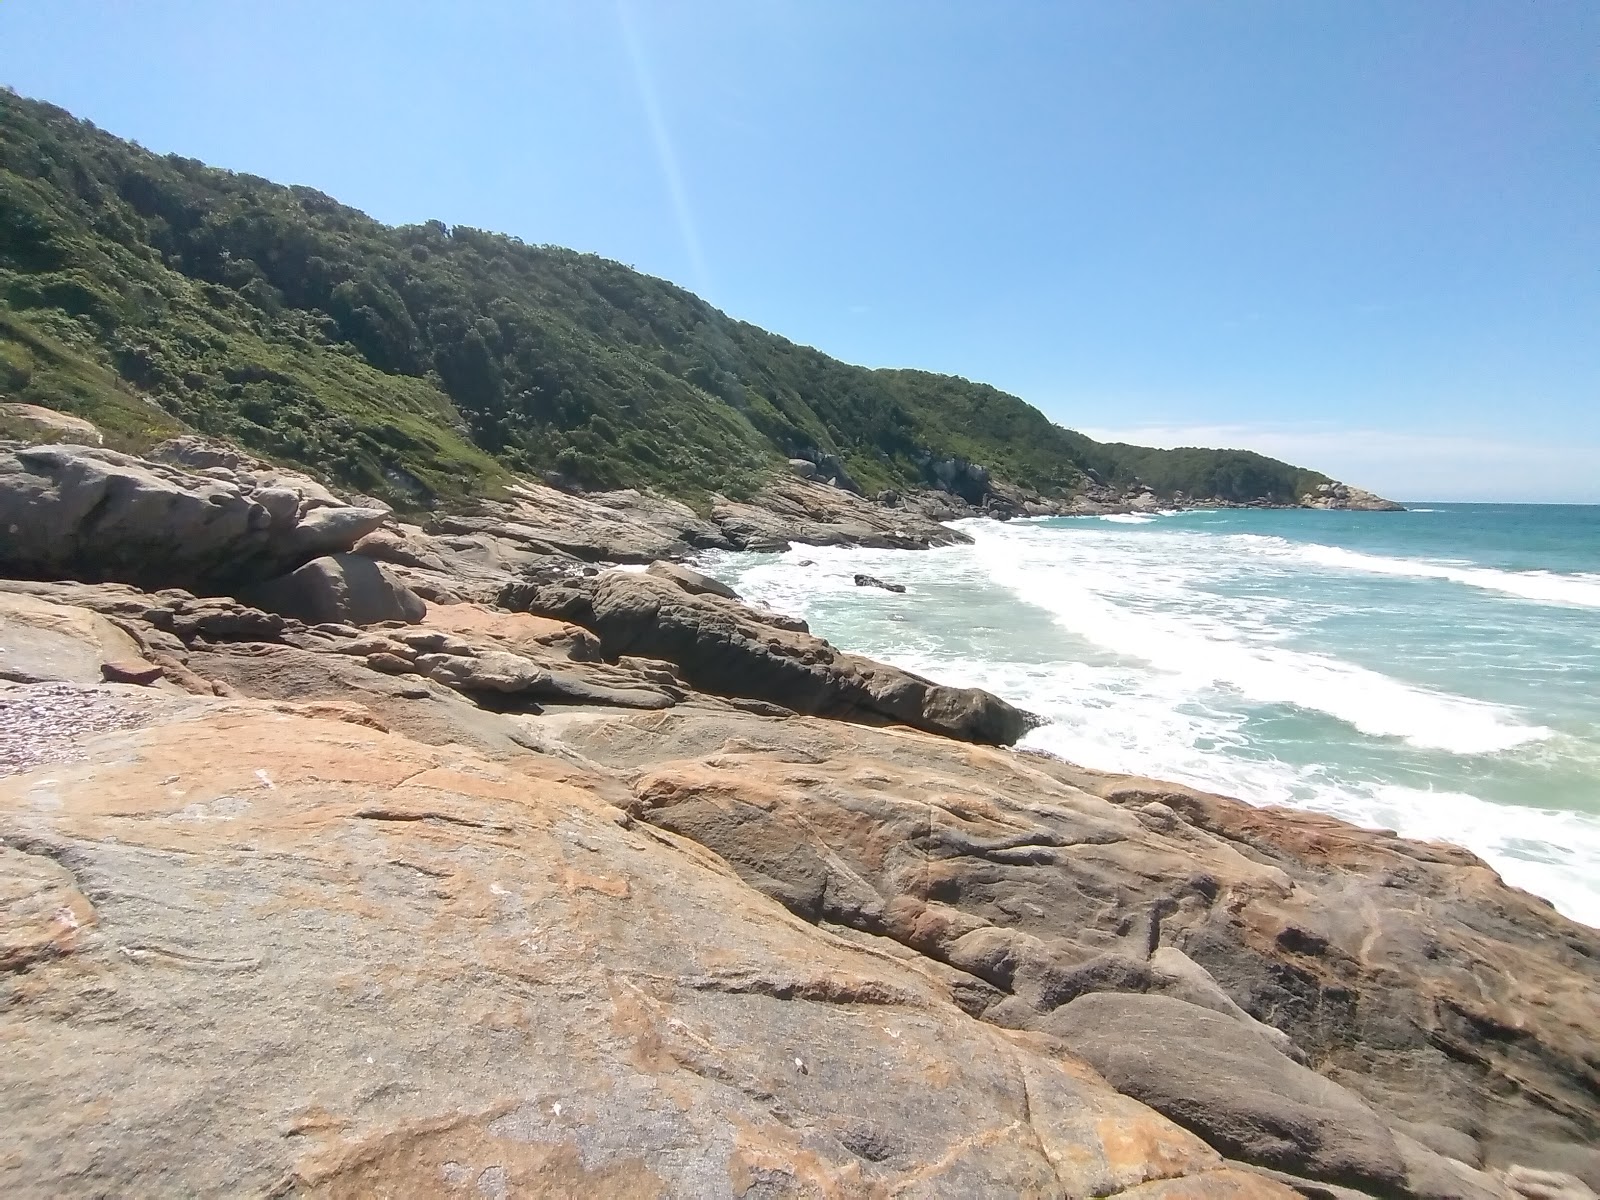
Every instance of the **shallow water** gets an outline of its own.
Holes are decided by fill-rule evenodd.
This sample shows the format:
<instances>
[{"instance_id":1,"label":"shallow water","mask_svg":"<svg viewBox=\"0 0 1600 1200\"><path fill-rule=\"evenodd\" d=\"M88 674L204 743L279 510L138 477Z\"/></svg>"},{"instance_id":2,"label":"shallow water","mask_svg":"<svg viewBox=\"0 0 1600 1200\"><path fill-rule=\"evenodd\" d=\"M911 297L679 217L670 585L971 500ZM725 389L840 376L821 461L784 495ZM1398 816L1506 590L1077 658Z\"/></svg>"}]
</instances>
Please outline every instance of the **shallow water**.
<instances>
[{"instance_id":1,"label":"shallow water","mask_svg":"<svg viewBox=\"0 0 1600 1200\"><path fill-rule=\"evenodd\" d=\"M1180 781L1262 803L1289 804L1416 837L1453 841L1484 855L1509 882L1549 898L1567 915L1600 926L1600 507L1436 504L1397 514L1242 509L958 524L976 544L917 552L797 547L783 554L709 555L702 565L748 598L804 618L834 643L948 682L983 686L1048 719L1023 742L1086 765ZM852 585L857 571L907 585L904 596Z\"/></svg>"}]
</instances>

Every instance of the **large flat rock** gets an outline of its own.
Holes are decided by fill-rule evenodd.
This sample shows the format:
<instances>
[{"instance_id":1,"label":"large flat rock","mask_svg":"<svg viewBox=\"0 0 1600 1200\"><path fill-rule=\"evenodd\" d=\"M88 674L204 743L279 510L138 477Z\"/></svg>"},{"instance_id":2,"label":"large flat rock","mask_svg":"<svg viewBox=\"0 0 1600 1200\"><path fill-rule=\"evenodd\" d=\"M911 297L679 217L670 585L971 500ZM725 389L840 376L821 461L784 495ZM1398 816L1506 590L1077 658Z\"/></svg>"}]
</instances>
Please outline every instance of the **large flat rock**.
<instances>
[{"instance_id":1,"label":"large flat rock","mask_svg":"<svg viewBox=\"0 0 1600 1200\"><path fill-rule=\"evenodd\" d=\"M11 1197L111 1194L425 1195L462 1189L509 1195L724 1196L800 1195L1290 1197L1289 1189L1229 1168L1217 1153L1042 1040L969 1020L915 964L852 947L751 891L712 856L627 820L587 789L529 759L514 767L355 725L290 716L243 702L219 702L178 722L100 737L90 759L0 781L0 951L2 955L0 1183Z\"/></svg>"}]
</instances>

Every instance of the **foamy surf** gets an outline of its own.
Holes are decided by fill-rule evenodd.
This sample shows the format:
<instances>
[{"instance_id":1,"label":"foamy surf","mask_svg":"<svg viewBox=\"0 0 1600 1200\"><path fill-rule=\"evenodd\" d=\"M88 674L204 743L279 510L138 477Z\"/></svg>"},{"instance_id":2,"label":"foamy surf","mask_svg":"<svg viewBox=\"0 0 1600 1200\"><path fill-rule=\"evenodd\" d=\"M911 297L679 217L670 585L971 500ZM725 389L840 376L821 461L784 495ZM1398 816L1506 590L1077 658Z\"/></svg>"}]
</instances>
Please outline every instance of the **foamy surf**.
<instances>
[{"instance_id":1,"label":"foamy surf","mask_svg":"<svg viewBox=\"0 0 1600 1200\"><path fill-rule=\"evenodd\" d=\"M1600 609L1600 577L1585 574L1570 575L1541 571L1513 571L1482 567L1470 567L1368 554L1325 545L1284 543L1280 552L1315 565L1374 574L1419 579L1438 579L1545 603Z\"/></svg>"},{"instance_id":2,"label":"foamy surf","mask_svg":"<svg viewBox=\"0 0 1600 1200\"><path fill-rule=\"evenodd\" d=\"M1402 559L1359 546L1365 530L1386 552L1395 542L1396 518L1226 510L1129 520L1080 519L958 523L975 544L915 552L798 547L782 555L715 555L705 565L749 599L804 618L833 642L944 681L987 688L1046 718L1022 743L1095 768L1168 779L1258 803L1293 806L1472 849L1512 883L1547 897L1572 917L1600 925L1600 628L1571 600L1533 605L1511 588L1438 588L1432 569L1540 579L1542 575L1475 563L1455 531L1471 528L1459 509L1444 523L1420 518L1422 553ZM1556 579L1600 585L1595 555L1562 558ZM860 572L906 585L903 596L853 586ZM1428 575L1364 569L1367 561L1428 567ZM1517 527L1499 543L1533 563ZM1329 530L1349 539L1355 548L1328 547Z\"/></svg>"},{"instance_id":3,"label":"foamy surf","mask_svg":"<svg viewBox=\"0 0 1600 1200\"><path fill-rule=\"evenodd\" d=\"M1234 689L1247 699L1262 704L1283 704L1328 714L1371 736L1400 738L1413 745L1461 754L1496 753L1550 736L1550 729L1524 723L1502 707L1409 685L1326 655L1288 650L1252 639L1246 621L1225 622L1198 612L1157 612L1117 602L1131 589L1171 592L1171 581L1108 571L1081 554L1052 561L1040 552L1018 553L1017 538L1009 530L968 525L966 531L976 539L975 551L987 565L991 578L1014 591L1020 599L1048 611L1063 628L1102 648L1176 676L1191 694L1207 688Z\"/></svg>"}]
</instances>

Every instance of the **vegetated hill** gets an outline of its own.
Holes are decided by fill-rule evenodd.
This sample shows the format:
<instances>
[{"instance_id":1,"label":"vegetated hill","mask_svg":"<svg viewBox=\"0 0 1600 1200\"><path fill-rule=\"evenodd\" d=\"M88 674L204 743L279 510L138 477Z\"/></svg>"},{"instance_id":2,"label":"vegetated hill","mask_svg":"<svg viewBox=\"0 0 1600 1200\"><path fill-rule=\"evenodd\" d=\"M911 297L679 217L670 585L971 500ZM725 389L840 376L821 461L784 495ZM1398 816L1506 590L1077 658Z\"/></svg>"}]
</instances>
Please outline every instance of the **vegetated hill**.
<instances>
[{"instance_id":1,"label":"vegetated hill","mask_svg":"<svg viewBox=\"0 0 1600 1200\"><path fill-rule=\"evenodd\" d=\"M149 153L57 108L0 90L0 393L90 418L129 449L189 427L408 506L455 502L494 490L514 473L555 473L582 487L647 486L693 499L713 490L745 495L786 456L840 465L866 491L929 481L937 462L959 457L1049 496L1072 492L1090 469L1110 483L1144 480L1160 492L1289 502L1327 477L1260 456L1235 451L1157 451L1099 443L1056 425L1017 397L949 375L854 367L727 316L683 289L598 257L438 222L390 228L317 192Z\"/></svg>"}]
</instances>

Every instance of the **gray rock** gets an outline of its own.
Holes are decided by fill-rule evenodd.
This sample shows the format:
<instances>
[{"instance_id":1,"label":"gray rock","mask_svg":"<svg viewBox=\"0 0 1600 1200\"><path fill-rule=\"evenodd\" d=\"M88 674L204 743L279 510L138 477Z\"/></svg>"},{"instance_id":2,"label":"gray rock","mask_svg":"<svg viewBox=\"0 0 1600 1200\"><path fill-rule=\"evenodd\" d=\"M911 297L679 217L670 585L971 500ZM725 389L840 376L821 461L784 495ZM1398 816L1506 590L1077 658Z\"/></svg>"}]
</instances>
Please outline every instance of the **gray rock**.
<instances>
[{"instance_id":1,"label":"gray rock","mask_svg":"<svg viewBox=\"0 0 1600 1200\"><path fill-rule=\"evenodd\" d=\"M1229 1016L1164 996L1096 993L1078 998L1053 1014L1045 1028L1063 1039L1116 1087L1193 1131L1228 1157L1341 1185L1389 1193L1405 1190L1408 1169L1393 1136L1376 1114L1354 1094L1283 1055L1266 1040Z\"/></svg>"},{"instance_id":2,"label":"gray rock","mask_svg":"<svg viewBox=\"0 0 1600 1200\"><path fill-rule=\"evenodd\" d=\"M274 529L292 529L298 520L301 500L300 495L288 487L270 487L261 489L254 493L253 499L268 511Z\"/></svg>"},{"instance_id":3,"label":"gray rock","mask_svg":"<svg viewBox=\"0 0 1600 1200\"><path fill-rule=\"evenodd\" d=\"M223 591L276 576L320 555L345 551L385 519L380 511L325 504L299 518L297 509L309 500L280 478L259 486L242 481L256 478L222 462L182 467L90 446L54 445L0 451L0 571L24 576L124 582L150 588L177 586L202 591Z\"/></svg>"},{"instance_id":4,"label":"gray rock","mask_svg":"<svg viewBox=\"0 0 1600 1200\"><path fill-rule=\"evenodd\" d=\"M245 590L241 598L263 609L312 624L323 622L346 622L360 626L393 620L416 623L426 615L426 602L388 576L382 567L366 558L351 553L320 557L281 577Z\"/></svg>"},{"instance_id":5,"label":"gray rock","mask_svg":"<svg viewBox=\"0 0 1600 1200\"><path fill-rule=\"evenodd\" d=\"M853 583L858 587L873 587L895 593L903 593L907 590L903 584L886 582L868 574L855 574Z\"/></svg>"},{"instance_id":6,"label":"gray rock","mask_svg":"<svg viewBox=\"0 0 1600 1200\"><path fill-rule=\"evenodd\" d=\"M439 653L420 654L416 661L417 671L455 690L466 692L491 692L505 694L520 694L529 692L550 678L550 672L531 660L508 652L489 650L471 656Z\"/></svg>"},{"instance_id":7,"label":"gray rock","mask_svg":"<svg viewBox=\"0 0 1600 1200\"><path fill-rule=\"evenodd\" d=\"M690 594L674 582L646 574L608 572L596 578L555 585L511 588L502 594L503 606L571 621L597 632L607 658L628 655L666 660L677 664L691 687L707 692L774 703L799 712L857 720L898 723L975 742L1010 745L1030 727L1031 716L981 689L949 688L896 668L840 652L823 640L776 624L766 615L715 594Z\"/></svg>"},{"instance_id":8,"label":"gray rock","mask_svg":"<svg viewBox=\"0 0 1600 1200\"><path fill-rule=\"evenodd\" d=\"M648 568L649 574L671 581L690 594L710 594L737 601L741 598L734 589L711 577L678 564L667 561L657 561Z\"/></svg>"},{"instance_id":9,"label":"gray rock","mask_svg":"<svg viewBox=\"0 0 1600 1200\"><path fill-rule=\"evenodd\" d=\"M307 512L286 536L286 551L293 556L317 556L348 551L365 536L373 532L388 519L386 510L349 507L320 507Z\"/></svg>"}]
</instances>

